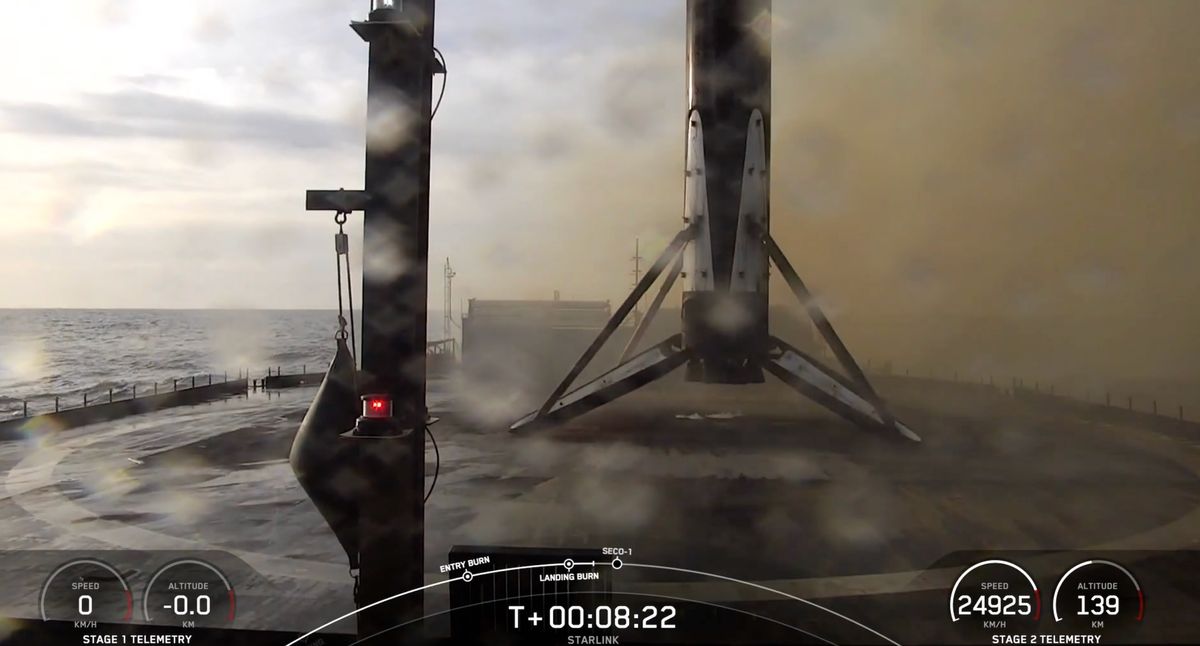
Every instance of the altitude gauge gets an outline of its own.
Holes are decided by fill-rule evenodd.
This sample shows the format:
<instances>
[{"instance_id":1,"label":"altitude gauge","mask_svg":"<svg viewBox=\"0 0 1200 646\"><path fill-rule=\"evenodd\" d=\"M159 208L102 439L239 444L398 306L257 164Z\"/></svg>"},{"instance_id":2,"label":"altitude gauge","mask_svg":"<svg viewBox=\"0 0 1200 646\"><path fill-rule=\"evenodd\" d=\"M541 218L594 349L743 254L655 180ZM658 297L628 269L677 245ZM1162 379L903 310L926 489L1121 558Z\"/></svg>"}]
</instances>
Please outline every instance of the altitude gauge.
<instances>
[{"instance_id":1,"label":"altitude gauge","mask_svg":"<svg viewBox=\"0 0 1200 646\"><path fill-rule=\"evenodd\" d=\"M150 579L144 593L144 613L146 621L153 624L207 628L232 626L236 611L236 602L233 588L223 573L209 563L193 559L184 559L169 563L158 570Z\"/></svg>"},{"instance_id":2,"label":"altitude gauge","mask_svg":"<svg viewBox=\"0 0 1200 646\"><path fill-rule=\"evenodd\" d=\"M1055 588L1053 600L1053 614L1057 626L1064 630L1076 632L1103 632L1107 634L1129 629L1141 623L1145 612L1145 601L1140 585L1129 570L1115 562L1104 560L1090 560L1079 563L1063 574Z\"/></svg>"},{"instance_id":3,"label":"altitude gauge","mask_svg":"<svg viewBox=\"0 0 1200 646\"><path fill-rule=\"evenodd\" d=\"M959 576L951 590L949 606L951 621L970 629L981 630L988 634L999 633L1027 632L1035 627L1040 617L1041 606L1040 593L1032 577L1020 566L1006 560L985 560L969 567Z\"/></svg>"},{"instance_id":4,"label":"altitude gauge","mask_svg":"<svg viewBox=\"0 0 1200 646\"><path fill-rule=\"evenodd\" d=\"M68 562L57 569L47 578L38 601L42 620L57 621L111 623L130 621L133 613L133 601L132 594L124 578L111 565L95 559L79 559Z\"/></svg>"}]
</instances>

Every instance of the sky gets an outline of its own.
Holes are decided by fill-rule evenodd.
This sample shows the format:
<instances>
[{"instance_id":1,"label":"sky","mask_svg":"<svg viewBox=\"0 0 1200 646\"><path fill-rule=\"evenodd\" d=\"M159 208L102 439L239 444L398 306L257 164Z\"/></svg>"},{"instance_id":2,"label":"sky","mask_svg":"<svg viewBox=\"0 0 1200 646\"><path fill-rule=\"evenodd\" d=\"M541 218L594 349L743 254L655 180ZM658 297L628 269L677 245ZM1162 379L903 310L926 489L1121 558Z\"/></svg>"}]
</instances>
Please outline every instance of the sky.
<instances>
[{"instance_id":1,"label":"sky","mask_svg":"<svg viewBox=\"0 0 1200 646\"><path fill-rule=\"evenodd\" d=\"M362 188L367 47L347 25L366 16L367 1L191 2L73 0L44 7L12 2L0 7L0 38L10 53L0 65L0 83L11 90L0 99L0 193L8 198L0 234L0 272L25 279L5 282L0 307L329 307L335 300L330 215L303 211L306 188ZM617 280L574 286L565 278L520 285L535 264L545 276L558 264L596 265L633 255L634 238L645 230L652 241L678 224L671 211L647 225L636 216L650 212L634 194L605 210L603 226L620 221L602 241L613 245L582 258L569 226L575 204L542 197L570 181L584 202L621 193L622 173L634 165L651 166L643 150L600 174L585 166L598 154L618 159L621 148L641 137L677 133L681 46L663 46L661 31L682 32L681 12L670 3L616 11L598 2L565 8L544 0L481 13L474 3L442 3L437 38L451 73L435 128L431 246L434 302L441 303L440 264L447 255L457 269L462 295L549 294L555 289L582 297L616 298L626 279L624 263L616 268ZM663 75L672 77L672 91L656 92ZM361 213L350 227L359 250Z\"/></svg>"},{"instance_id":2,"label":"sky","mask_svg":"<svg viewBox=\"0 0 1200 646\"><path fill-rule=\"evenodd\" d=\"M938 356L957 368L1196 376L1200 342L1200 94L1199 4L1188 0L1081 0L990 3L924 0L898 3L777 0L774 13L772 231L859 354L917 364ZM367 0L246 1L74 0L61 3L0 3L0 88L0 192L6 203L0 219L0 307L325 308L335 304L330 215L303 211L306 188L362 187L366 47L346 25L366 15ZM681 225L684 97L683 3L526 0L502 3L442 2L438 7L437 41L450 69L445 98L433 125L430 302L442 304L441 262L448 256L456 271L454 301L467 298L622 298L628 287L635 238L649 261ZM355 257L360 257L359 214L351 218ZM773 301L788 298L775 279Z\"/></svg>"}]
</instances>

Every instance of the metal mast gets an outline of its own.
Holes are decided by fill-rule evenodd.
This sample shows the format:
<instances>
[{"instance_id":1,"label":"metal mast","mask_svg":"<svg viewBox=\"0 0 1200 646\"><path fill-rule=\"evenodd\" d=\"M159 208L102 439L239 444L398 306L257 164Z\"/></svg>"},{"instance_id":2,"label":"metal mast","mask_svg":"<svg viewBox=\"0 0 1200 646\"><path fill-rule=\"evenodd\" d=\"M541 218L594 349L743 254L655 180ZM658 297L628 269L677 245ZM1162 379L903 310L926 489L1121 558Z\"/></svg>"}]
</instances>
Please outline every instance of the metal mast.
<instances>
[{"instance_id":1,"label":"metal mast","mask_svg":"<svg viewBox=\"0 0 1200 646\"><path fill-rule=\"evenodd\" d=\"M362 290L362 368L356 391L364 397L364 411L353 429L320 429L306 435L303 425L292 453L306 455L324 447L316 443L331 430L336 441L347 447L347 464L304 473L302 480L317 506L330 517L344 511L356 521L350 526L332 526L360 568L356 596L359 637L375 643L395 643L401 631L385 631L423 616L422 594L400 594L424 586L424 499L425 481L427 304L431 119L433 75L444 71L434 55L434 0L372 0L368 20L352 22L351 27L368 45L367 95L368 105L364 191L308 191L307 209L341 212L363 211L364 272ZM341 495L312 494L341 486Z\"/></svg>"}]
</instances>

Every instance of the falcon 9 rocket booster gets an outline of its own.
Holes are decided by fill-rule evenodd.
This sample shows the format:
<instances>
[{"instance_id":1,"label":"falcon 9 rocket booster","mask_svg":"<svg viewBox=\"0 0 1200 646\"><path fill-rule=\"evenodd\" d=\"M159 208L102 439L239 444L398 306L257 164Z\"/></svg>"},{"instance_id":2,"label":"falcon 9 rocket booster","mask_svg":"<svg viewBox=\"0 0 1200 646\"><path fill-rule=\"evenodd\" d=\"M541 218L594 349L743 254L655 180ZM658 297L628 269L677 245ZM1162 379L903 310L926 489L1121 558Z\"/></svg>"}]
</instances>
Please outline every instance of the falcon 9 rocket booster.
<instances>
[{"instance_id":1,"label":"falcon 9 rocket booster","mask_svg":"<svg viewBox=\"0 0 1200 646\"><path fill-rule=\"evenodd\" d=\"M862 427L889 429L909 440L921 441L917 434L893 417L770 233L771 0L687 0L687 94L683 228L642 278L577 362L538 410L513 423L512 430L561 421L585 413L685 365L687 381L726 384L761 383L767 371L804 395ZM842 369L840 373L770 334L768 316L768 261L773 261ZM657 297L635 328L618 365L584 385L567 390L660 275L666 274ZM683 281L681 332L639 353L633 353L667 293L679 278Z\"/></svg>"}]
</instances>

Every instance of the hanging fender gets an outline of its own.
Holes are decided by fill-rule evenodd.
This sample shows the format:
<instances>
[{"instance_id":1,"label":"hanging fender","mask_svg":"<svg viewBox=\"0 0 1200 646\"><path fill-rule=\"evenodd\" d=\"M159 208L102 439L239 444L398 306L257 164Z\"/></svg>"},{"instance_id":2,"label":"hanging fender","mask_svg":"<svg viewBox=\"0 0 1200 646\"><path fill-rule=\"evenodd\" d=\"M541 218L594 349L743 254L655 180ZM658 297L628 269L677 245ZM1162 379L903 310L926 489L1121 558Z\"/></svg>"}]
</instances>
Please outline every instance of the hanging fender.
<instances>
[{"instance_id":1,"label":"hanging fender","mask_svg":"<svg viewBox=\"0 0 1200 646\"><path fill-rule=\"evenodd\" d=\"M336 536L346 553L352 569L358 569L358 510L356 504L369 484L361 475L356 467L354 444L341 438L341 434L354 429L359 401L356 385L356 364L344 337L339 335L335 354L294 439L289 460L297 479Z\"/></svg>"}]
</instances>

